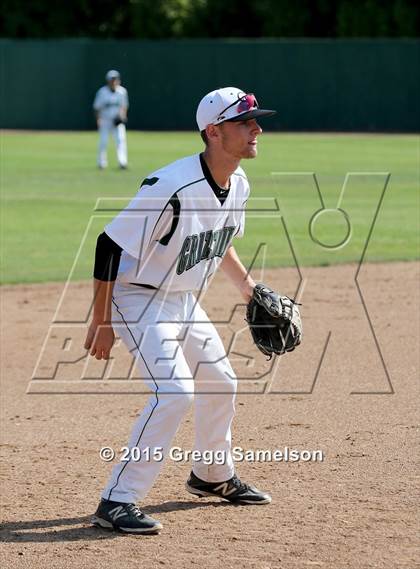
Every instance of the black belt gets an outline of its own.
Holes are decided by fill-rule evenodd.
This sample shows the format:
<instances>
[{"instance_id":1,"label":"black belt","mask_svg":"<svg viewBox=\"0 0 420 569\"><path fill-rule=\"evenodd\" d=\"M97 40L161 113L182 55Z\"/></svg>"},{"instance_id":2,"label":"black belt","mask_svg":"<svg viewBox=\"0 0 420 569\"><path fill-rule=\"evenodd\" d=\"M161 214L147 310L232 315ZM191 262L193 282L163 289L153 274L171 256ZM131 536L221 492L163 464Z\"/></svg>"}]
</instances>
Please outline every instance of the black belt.
<instances>
[{"instance_id":1,"label":"black belt","mask_svg":"<svg viewBox=\"0 0 420 569\"><path fill-rule=\"evenodd\" d=\"M130 283L132 285L148 289L157 290L158 290L158 288L154 286L148 284Z\"/></svg>"}]
</instances>

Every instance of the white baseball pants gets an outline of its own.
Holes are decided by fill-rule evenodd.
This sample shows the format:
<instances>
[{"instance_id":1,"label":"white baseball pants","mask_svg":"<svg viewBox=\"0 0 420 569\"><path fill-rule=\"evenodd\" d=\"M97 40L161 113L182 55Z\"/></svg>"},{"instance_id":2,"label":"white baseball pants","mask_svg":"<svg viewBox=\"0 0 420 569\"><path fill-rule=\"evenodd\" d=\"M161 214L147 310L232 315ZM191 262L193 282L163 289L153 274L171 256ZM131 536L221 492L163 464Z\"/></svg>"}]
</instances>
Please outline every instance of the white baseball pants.
<instances>
[{"instance_id":1,"label":"white baseball pants","mask_svg":"<svg viewBox=\"0 0 420 569\"><path fill-rule=\"evenodd\" d=\"M100 119L99 132L99 141L97 163L100 168L104 168L108 165L107 156L107 150L109 135L112 134L115 142L117 154L117 158L120 166L125 167L127 166L127 151L126 132L126 128L124 124L121 124L117 126L114 125L112 120L108 119Z\"/></svg>"},{"instance_id":2,"label":"white baseball pants","mask_svg":"<svg viewBox=\"0 0 420 569\"><path fill-rule=\"evenodd\" d=\"M136 447L142 454L142 459L120 462L114 467L109 481L102 494L103 498L115 501L134 503L144 498L152 486L161 469L164 460L153 460L153 449L161 449L163 457L167 456L183 416L194 401L195 423L195 438L194 449L208 457L209 451L223 457L223 464L200 460L193 462L193 471L200 479L210 482L221 482L233 477L234 471L231 450L231 425L235 411L234 404L237 381L218 333L192 293L165 293L133 286L116 283L113 301L113 323L118 325L118 332L129 350L134 355L142 377L153 393L134 425L127 445L130 449ZM143 459L149 448L150 460Z\"/></svg>"}]
</instances>

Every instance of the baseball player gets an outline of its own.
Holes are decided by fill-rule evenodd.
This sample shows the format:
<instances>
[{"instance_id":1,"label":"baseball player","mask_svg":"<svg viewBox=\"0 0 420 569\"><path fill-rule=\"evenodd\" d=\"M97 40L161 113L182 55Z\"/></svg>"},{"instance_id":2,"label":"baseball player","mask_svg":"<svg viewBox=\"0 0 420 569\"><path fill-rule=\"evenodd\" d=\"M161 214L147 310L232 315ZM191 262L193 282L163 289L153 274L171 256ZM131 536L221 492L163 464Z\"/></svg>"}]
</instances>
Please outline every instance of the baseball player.
<instances>
[{"instance_id":1,"label":"baseball player","mask_svg":"<svg viewBox=\"0 0 420 569\"><path fill-rule=\"evenodd\" d=\"M114 70L109 70L106 75L106 80L107 84L99 89L96 94L93 105L99 132L99 142L97 162L99 168L103 169L107 167L107 148L109 136L111 132L115 141L119 165L121 169L127 169L127 163L126 120L127 122L128 98L127 90L120 83L120 75L118 71Z\"/></svg>"},{"instance_id":2,"label":"baseball player","mask_svg":"<svg viewBox=\"0 0 420 569\"><path fill-rule=\"evenodd\" d=\"M142 452L140 460L124 460L114 467L92 522L99 527L137 534L157 533L162 527L160 522L141 512L135 503L144 499L157 477L182 419L193 401L195 414L195 450L200 458L194 461L186 487L187 491L198 496L216 496L233 503L266 505L272 500L268 494L241 481L235 474L231 451L231 430L237 381L218 333L199 303L199 297L219 265L236 286L245 302L250 301L255 284L236 253L232 241L244 233L244 211L249 192L248 179L238 163L257 156L257 139L261 132L257 117L272 115L275 111L260 109L255 96L230 86L210 92L199 102L196 119L205 147L204 152L178 160L150 174L142 183L136 196L125 209L112 220L98 238L95 257L93 317L84 346L98 359L108 359L114 340L113 324L130 352L134 355L142 377L153 393L134 425L127 445ZM212 462L201 458L210 452L225 459Z\"/></svg>"}]
</instances>

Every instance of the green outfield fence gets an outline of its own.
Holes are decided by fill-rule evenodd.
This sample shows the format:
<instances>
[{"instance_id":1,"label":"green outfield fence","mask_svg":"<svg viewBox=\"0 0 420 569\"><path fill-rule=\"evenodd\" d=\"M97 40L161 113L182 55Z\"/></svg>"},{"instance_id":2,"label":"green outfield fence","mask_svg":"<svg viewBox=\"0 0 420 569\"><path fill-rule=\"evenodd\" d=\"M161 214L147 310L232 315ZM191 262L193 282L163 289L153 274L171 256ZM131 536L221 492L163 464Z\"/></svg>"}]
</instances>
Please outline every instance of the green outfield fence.
<instances>
[{"instance_id":1,"label":"green outfield fence","mask_svg":"<svg viewBox=\"0 0 420 569\"><path fill-rule=\"evenodd\" d=\"M196 129L194 117L196 105L203 94L216 87L234 85L255 93L265 107L278 109L276 117L266 123L268 129L295 131L420 131L419 102L420 41L415 39L352 40L314 39L254 40L178 40L152 41L79 39L47 40L13 40L1 39L0 43L1 57L1 127L21 129L94 129L91 106L96 89L104 82L104 73L111 68L118 69L129 92L130 100L129 126L133 129L153 130Z\"/></svg>"}]
</instances>

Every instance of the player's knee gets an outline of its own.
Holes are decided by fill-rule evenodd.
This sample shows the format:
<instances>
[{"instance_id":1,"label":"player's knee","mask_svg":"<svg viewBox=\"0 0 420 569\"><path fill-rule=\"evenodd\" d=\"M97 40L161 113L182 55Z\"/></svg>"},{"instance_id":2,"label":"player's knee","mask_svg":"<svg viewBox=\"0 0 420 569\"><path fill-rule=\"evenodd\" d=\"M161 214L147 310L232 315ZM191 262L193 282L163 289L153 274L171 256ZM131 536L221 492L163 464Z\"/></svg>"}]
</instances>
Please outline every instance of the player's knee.
<instances>
[{"instance_id":1,"label":"player's knee","mask_svg":"<svg viewBox=\"0 0 420 569\"><path fill-rule=\"evenodd\" d=\"M220 385L218 388L220 392L221 393L222 393L226 396L233 396L236 394L237 390L237 382L236 378L229 378L229 380L224 380ZM216 387L216 392L217 390L217 385Z\"/></svg>"},{"instance_id":2,"label":"player's knee","mask_svg":"<svg viewBox=\"0 0 420 569\"><path fill-rule=\"evenodd\" d=\"M193 393L187 392L188 391L184 391L176 394L176 403L178 407L183 409L184 411L188 410L191 405L193 401L194 397Z\"/></svg>"},{"instance_id":3,"label":"player's knee","mask_svg":"<svg viewBox=\"0 0 420 569\"><path fill-rule=\"evenodd\" d=\"M232 375L223 374L223 380L220 385L220 391L227 395L230 395L234 396L236 394L237 390L237 382L238 384L237 378L233 375L233 371L232 370Z\"/></svg>"},{"instance_id":4,"label":"player's knee","mask_svg":"<svg viewBox=\"0 0 420 569\"><path fill-rule=\"evenodd\" d=\"M194 394L189 390L183 387L178 386L170 393L166 393L164 397L170 407L174 412L183 414L188 410L192 403L194 398Z\"/></svg>"},{"instance_id":5,"label":"player's knee","mask_svg":"<svg viewBox=\"0 0 420 569\"><path fill-rule=\"evenodd\" d=\"M236 395L238 385L238 381L236 377L232 377L227 384L227 386L228 392L229 392L234 395L235 393Z\"/></svg>"}]
</instances>

